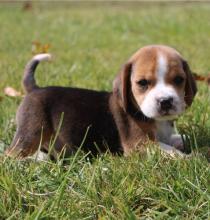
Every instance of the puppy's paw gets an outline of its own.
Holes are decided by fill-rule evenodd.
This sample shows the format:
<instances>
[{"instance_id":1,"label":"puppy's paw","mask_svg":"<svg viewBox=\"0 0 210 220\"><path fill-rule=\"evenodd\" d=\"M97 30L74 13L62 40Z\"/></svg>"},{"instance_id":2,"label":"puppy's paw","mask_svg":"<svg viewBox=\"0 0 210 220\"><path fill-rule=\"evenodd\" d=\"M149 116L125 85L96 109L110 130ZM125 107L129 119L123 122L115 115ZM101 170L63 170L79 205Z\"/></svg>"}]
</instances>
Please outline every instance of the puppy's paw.
<instances>
[{"instance_id":1,"label":"puppy's paw","mask_svg":"<svg viewBox=\"0 0 210 220\"><path fill-rule=\"evenodd\" d=\"M15 158L13 159L18 159L20 160L26 158L28 156L29 156L33 154L30 148L22 148L18 146L12 146L14 147L10 147L5 150L4 155L8 157Z\"/></svg>"},{"instance_id":2,"label":"puppy's paw","mask_svg":"<svg viewBox=\"0 0 210 220\"><path fill-rule=\"evenodd\" d=\"M187 155L183 153L179 150L174 147L164 143L160 142L159 143L160 149L164 152L171 156L171 157L175 157L179 156L183 158L184 157Z\"/></svg>"},{"instance_id":3,"label":"puppy's paw","mask_svg":"<svg viewBox=\"0 0 210 220\"><path fill-rule=\"evenodd\" d=\"M170 145L181 151L184 151L185 147L184 149L184 143L182 139L181 135L177 134L175 134L171 136L170 141Z\"/></svg>"},{"instance_id":4,"label":"puppy's paw","mask_svg":"<svg viewBox=\"0 0 210 220\"><path fill-rule=\"evenodd\" d=\"M20 154L20 152L21 150L15 147L10 147L5 150L4 155L8 157L17 158Z\"/></svg>"}]
</instances>

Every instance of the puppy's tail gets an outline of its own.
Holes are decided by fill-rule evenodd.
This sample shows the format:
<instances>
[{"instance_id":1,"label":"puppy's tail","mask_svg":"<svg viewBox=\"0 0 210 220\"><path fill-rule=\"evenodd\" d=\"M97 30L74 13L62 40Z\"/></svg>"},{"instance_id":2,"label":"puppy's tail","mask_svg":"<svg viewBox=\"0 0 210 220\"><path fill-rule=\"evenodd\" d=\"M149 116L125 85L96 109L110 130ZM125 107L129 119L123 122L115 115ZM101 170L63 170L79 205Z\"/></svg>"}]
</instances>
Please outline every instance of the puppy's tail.
<instances>
[{"instance_id":1,"label":"puppy's tail","mask_svg":"<svg viewBox=\"0 0 210 220\"><path fill-rule=\"evenodd\" d=\"M52 57L51 54L45 53L41 54L39 54L34 56L29 62L26 66L25 68L23 80L23 86L27 94L28 93L29 93L38 87L34 78L34 73L39 62L43 61L47 61L51 60Z\"/></svg>"}]
</instances>

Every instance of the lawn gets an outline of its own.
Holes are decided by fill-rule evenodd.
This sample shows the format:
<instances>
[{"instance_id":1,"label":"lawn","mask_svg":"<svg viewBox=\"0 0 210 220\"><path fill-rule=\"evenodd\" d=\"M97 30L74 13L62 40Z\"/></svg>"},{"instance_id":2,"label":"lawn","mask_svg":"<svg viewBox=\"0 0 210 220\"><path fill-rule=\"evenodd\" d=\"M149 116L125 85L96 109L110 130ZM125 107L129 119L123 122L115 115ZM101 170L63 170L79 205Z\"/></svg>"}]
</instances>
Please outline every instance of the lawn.
<instances>
[{"instance_id":1,"label":"lawn","mask_svg":"<svg viewBox=\"0 0 210 220\"><path fill-rule=\"evenodd\" d=\"M198 87L199 91L192 106L177 122L178 130L189 137L188 146L195 152L189 159L172 158L160 153L155 146L150 146L150 151L144 155L135 154L127 158L121 157L114 157L108 153L90 161L85 157L84 153L79 152L70 158L68 165L63 165L62 161L54 162L37 162L34 158L23 161L17 161L0 156L0 219L117 219L210 219L210 171L206 152L210 146L210 91L205 83L199 83ZM22 97L14 98L5 96L3 91L6 86L10 86L22 92L21 81L25 64L32 56L32 42L37 41L43 44L50 44L49 50L54 56L53 62L40 64L36 73L36 78L39 85L56 85L81 87L99 90L112 90L112 81L121 66L132 53L142 46L150 44L166 44L174 47L181 52L195 72L205 75L210 71L210 4L168 4L164 5L148 3L131 5L111 6L107 5L89 6L74 6L50 3L33 5L32 10L24 11L21 4L0 4L0 94L1 98L0 107L0 153L9 146L15 131L15 113Z\"/></svg>"}]
</instances>

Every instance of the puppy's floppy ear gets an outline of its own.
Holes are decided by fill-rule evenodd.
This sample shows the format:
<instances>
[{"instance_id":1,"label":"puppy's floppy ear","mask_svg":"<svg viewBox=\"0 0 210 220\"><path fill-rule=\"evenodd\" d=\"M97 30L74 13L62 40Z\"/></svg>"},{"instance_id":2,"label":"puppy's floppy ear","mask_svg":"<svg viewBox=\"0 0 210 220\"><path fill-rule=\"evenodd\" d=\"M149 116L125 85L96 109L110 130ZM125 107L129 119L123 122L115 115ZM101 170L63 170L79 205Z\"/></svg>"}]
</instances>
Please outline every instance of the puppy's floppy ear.
<instances>
[{"instance_id":1,"label":"puppy's floppy ear","mask_svg":"<svg viewBox=\"0 0 210 220\"><path fill-rule=\"evenodd\" d=\"M187 105L189 106L191 105L195 95L196 95L197 89L196 82L189 67L188 63L184 60L183 61L183 68L186 74L186 78L185 91L185 98L184 98Z\"/></svg>"},{"instance_id":2,"label":"puppy's floppy ear","mask_svg":"<svg viewBox=\"0 0 210 220\"><path fill-rule=\"evenodd\" d=\"M131 79L130 79L132 68L132 64L133 63L129 62L124 65L119 73L116 77L113 83L113 92L120 100L120 102L123 108L126 112L128 111L129 103L130 90Z\"/></svg>"}]
</instances>

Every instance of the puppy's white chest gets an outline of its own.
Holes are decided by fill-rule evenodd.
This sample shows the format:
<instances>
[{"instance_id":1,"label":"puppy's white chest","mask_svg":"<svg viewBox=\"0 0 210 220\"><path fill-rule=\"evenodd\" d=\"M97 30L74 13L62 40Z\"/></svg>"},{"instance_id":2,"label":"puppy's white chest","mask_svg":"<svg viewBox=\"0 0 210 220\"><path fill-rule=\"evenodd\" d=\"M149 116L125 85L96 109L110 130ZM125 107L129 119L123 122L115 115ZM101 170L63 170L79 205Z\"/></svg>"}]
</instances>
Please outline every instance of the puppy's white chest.
<instances>
[{"instance_id":1,"label":"puppy's white chest","mask_svg":"<svg viewBox=\"0 0 210 220\"><path fill-rule=\"evenodd\" d=\"M174 128L173 121L157 121L156 124L157 130L156 137L157 141L162 142L166 144L170 144L171 136L175 131L174 132Z\"/></svg>"}]
</instances>

